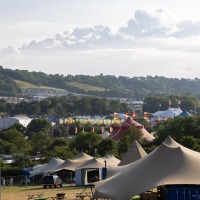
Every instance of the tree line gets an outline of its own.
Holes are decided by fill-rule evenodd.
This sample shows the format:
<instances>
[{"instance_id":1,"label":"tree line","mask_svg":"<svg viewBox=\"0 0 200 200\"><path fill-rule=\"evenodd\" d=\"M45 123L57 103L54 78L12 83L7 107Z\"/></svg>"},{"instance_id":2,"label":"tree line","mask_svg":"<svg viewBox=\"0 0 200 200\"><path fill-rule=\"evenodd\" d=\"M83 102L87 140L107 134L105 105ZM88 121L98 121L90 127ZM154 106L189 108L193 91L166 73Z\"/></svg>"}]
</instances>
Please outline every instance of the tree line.
<instances>
[{"instance_id":1,"label":"tree line","mask_svg":"<svg viewBox=\"0 0 200 200\"><path fill-rule=\"evenodd\" d=\"M80 116L88 115L95 116L93 115L108 116L114 113L126 113L128 112L133 113L134 105L129 102L121 102L120 99L99 98L97 97L86 96L68 95L69 96L53 97L44 99L40 101L35 101L29 102L23 101L17 104L9 103L4 99L0 99L0 112L5 114L1 116L12 116L20 114L24 114L29 116L42 117L48 116L55 117L65 117ZM171 103L171 107L175 108L180 107L181 110L185 110L189 112L196 113L200 112L200 106L198 98L196 96L182 95L166 95L161 96L151 96L147 97L143 100L142 111L139 109L135 111L140 115L143 115L143 112L153 113L159 110L163 111L169 109L169 100Z\"/></svg>"},{"instance_id":2,"label":"tree line","mask_svg":"<svg viewBox=\"0 0 200 200\"><path fill-rule=\"evenodd\" d=\"M8 77L13 80L19 80L34 84L40 86L48 86L58 88L65 89L69 91L84 94L94 95L102 97L112 97L131 98L135 98L136 100L140 100L150 95L158 95L181 94L197 96L199 99L200 95L200 79L196 78L195 79L175 78L168 78L161 76L131 77L119 76L119 77L108 75L104 75L102 74L94 76L84 75L76 75L74 76L69 74L65 76L61 74L46 74L42 72L30 72L26 70L17 70L5 69L0 65L0 73L2 77ZM5 89L5 83L0 82L0 92L5 91L4 95L10 96L11 95L16 94L20 95L20 89L15 83L10 81L11 82L7 82L7 89ZM93 86L104 88L104 91L98 91L93 89L89 90L82 89L70 83L78 83L87 84ZM6 95L6 91L8 92Z\"/></svg>"}]
</instances>

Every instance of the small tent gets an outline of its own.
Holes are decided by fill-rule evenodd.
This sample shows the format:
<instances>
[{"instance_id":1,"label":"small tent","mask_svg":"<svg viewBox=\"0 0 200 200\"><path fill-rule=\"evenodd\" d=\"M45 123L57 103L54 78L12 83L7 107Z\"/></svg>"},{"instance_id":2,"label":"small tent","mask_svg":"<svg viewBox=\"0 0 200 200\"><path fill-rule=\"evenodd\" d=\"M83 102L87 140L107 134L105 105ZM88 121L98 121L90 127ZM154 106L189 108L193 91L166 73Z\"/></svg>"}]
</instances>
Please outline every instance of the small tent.
<instances>
[{"instance_id":1,"label":"small tent","mask_svg":"<svg viewBox=\"0 0 200 200\"><path fill-rule=\"evenodd\" d=\"M120 162L118 166L121 166L129 164L136 161L136 160L140 160L138 159L142 158L147 155L147 154L141 146L135 139L126 153L123 157L121 162Z\"/></svg>"}]
</instances>

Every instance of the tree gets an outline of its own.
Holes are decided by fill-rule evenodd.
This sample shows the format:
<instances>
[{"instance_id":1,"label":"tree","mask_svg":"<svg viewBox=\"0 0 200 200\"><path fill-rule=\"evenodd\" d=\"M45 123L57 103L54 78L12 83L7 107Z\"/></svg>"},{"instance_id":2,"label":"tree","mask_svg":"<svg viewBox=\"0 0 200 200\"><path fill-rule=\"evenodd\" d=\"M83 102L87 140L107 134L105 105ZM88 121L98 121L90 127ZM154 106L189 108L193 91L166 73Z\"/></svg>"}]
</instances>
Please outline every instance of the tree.
<instances>
[{"instance_id":1,"label":"tree","mask_svg":"<svg viewBox=\"0 0 200 200\"><path fill-rule=\"evenodd\" d=\"M122 155L125 154L127 152L130 146L134 140L141 141L142 137L141 133L138 130L131 126L124 134L123 138L121 139L120 140L118 146L118 152L120 157L124 156Z\"/></svg>"},{"instance_id":2,"label":"tree","mask_svg":"<svg viewBox=\"0 0 200 200\"><path fill-rule=\"evenodd\" d=\"M28 154L32 149L30 145L29 141L27 141L22 133L18 131L15 128L11 129L5 130L1 132L0 131L1 151L0 153L4 153L8 154L19 153Z\"/></svg>"},{"instance_id":3,"label":"tree","mask_svg":"<svg viewBox=\"0 0 200 200\"><path fill-rule=\"evenodd\" d=\"M41 131L43 132L47 132L49 131L51 127L51 123L47 120L46 119L38 118L39 119L34 119L28 124L27 129L26 135L30 136L31 131L32 132L37 133Z\"/></svg>"},{"instance_id":4,"label":"tree","mask_svg":"<svg viewBox=\"0 0 200 200\"><path fill-rule=\"evenodd\" d=\"M98 144L97 148L98 150L98 152L102 157L106 155L107 154L111 154L115 156L118 156L118 150L117 152L118 147L118 143L113 140L114 139L108 138L103 140Z\"/></svg>"},{"instance_id":5,"label":"tree","mask_svg":"<svg viewBox=\"0 0 200 200\"><path fill-rule=\"evenodd\" d=\"M42 153L50 143L51 140L47 133L41 131L37 133L33 132L32 132L31 136L32 134L31 138L31 142L33 149L33 154L36 154L38 152Z\"/></svg>"},{"instance_id":6,"label":"tree","mask_svg":"<svg viewBox=\"0 0 200 200\"><path fill-rule=\"evenodd\" d=\"M96 152L95 153L95 148L97 148L98 144L102 141L102 137L99 135L95 133L91 132L82 132L76 136L74 143L74 147L79 151L90 152L90 154L94 155Z\"/></svg>"}]
</instances>

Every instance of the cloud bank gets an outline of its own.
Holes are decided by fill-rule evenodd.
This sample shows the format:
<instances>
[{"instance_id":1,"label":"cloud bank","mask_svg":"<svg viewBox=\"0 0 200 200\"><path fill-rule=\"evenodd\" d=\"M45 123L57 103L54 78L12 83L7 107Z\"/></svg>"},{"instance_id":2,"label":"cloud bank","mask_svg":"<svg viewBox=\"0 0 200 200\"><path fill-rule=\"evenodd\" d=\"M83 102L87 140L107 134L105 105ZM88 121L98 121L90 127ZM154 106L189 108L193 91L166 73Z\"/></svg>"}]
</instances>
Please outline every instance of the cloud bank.
<instances>
[{"instance_id":1,"label":"cloud bank","mask_svg":"<svg viewBox=\"0 0 200 200\"><path fill-rule=\"evenodd\" d=\"M195 22L188 20L179 21L168 12L162 9L151 11L144 9L136 11L132 19L130 19L124 27L120 27L115 32L108 26L99 25L92 27L82 27L76 28L72 31L66 31L62 33L58 33L53 37L38 41L34 40L17 48L10 46L1 50L0 57L1 65L10 66L15 66L19 68L25 66L29 70L42 71L50 73L75 74L89 74L94 75L102 73L107 74L131 76L160 75L168 77L180 77L193 78L200 75L198 69L200 62L198 58L198 54L200 50L200 21Z\"/></svg>"}]
</instances>

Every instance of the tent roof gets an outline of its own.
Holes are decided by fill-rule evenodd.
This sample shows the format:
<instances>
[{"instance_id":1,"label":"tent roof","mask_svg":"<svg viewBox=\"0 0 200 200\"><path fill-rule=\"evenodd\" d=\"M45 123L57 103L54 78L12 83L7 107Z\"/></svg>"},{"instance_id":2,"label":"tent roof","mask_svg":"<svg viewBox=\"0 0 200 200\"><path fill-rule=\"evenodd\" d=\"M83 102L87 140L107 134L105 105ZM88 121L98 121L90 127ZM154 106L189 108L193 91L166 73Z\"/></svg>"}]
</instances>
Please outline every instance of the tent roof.
<instances>
[{"instance_id":1,"label":"tent roof","mask_svg":"<svg viewBox=\"0 0 200 200\"><path fill-rule=\"evenodd\" d=\"M63 163L65 161L59 158L52 158L49 163L44 165L44 166L36 168L37 169L32 168L34 169L30 174L31 177L37 175L42 174L57 167Z\"/></svg>"},{"instance_id":2,"label":"tent roof","mask_svg":"<svg viewBox=\"0 0 200 200\"><path fill-rule=\"evenodd\" d=\"M129 164L136 161L137 160L138 160L143 157L147 155L147 154L144 150L136 140L134 140L127 152L124 156L121 162L120 162L118 166L121 166Z\"/></svg>"},{"instance_id":3,"label":"tent roof","mask_svg":"<svg viewBox=\"0 0 200 200\"><path fill-rule=\"evenodd\" d=\"M75 171L75 168L82 164L84 162L79 162L74 160L66 159L62 164L50 170L48 173L54 173L61 170L66 170Z\"/></svg>"},{"instance_id":4,"label":"tent roof","mask_svg":"<svg viewBox=\"0 0 200 200\"><path fill-rule=\"evenodd\" d=\"M115 166L119 166L118 165L120 162L121 161L112 155L107 154L106 156L99 158L97 159L102 161L105 162L106 160L107 164Z\"/></svg>"},{"instance_id":5,"label":"tent roof","mask_svg":"<svg viewBox=\"0 0 200 200\"><path fill-rule=\"evenodd\" d=\"M145 137L147 141L151 141L155 139L152 135L145 130L143 125L135 121L129 117L120 125L116 125L111 128L113 128L113 132L111 132L111 134L107 137L110 138L111 138L115 140L115 141L119 141L124 135L124 134L130 127L131 126L135 127L138 130L142 133L144 139Z\"/></svg>"},{"instance_id":6,"label":"tent roof","mask_svg":"<svg viewBox=\"0 0 200 200\"><path fill-rule=\"evenodd\" d=\"M93 157L83 152L79 152L76 156L71 159L72 160L76 160L78 162L82 162L87 161L92 159Z\"/></svg>"},{"instance_id":7,"label":"tent roof","mask_svg":"<svg viewBox=\"0 0 200 200\"><path fill-rule=\"evenodd\" d=\"M200 162L200 153L196 152L184 147L168 137L159 147L149 154L142 159L128 165L120 170L120 173L110 178L96 183L96 189L92 199L99 197L107 198L116 200L127 199L133 196L141 193L148 190L161 185L182 184L199 184L200 176L200 170L199 166Z\"/></svg>"},{"instance_id":8,"label":"tent roof","mask_svg":"<svg viewBox=\"0 0 200 200\"><path fill-rule=\"evenodd\" d=\"M53 173L57 171L64 170L68 170L73 171L81 165L82 165L88 161L93 159L93 157L83 152L81 152L76 155L76 156L71 159L69 159L67 158L61 165L57 166L54 168L48 171L48 173Z\"/></svg>"},{"instance_id":9,"label":"tent roof","mask_svg":"<svg viewBox=\"0 0 200 200\"><path fill-rule=\"evenodd\" d=\"M182 110L179 108L168 108L167 110L163 111L157 111L156 113L152 114L154 117L159 117L163 118L167 117L168 118L172 118L176 117L182 113Z\"/></svg>"},{"instance_id":10,"label":"tent roof","mask_svg":"<svg viewBox=\"0 0 200 200\"><path fill-rule=\"evenodd\" d=\"M84 163L78 167L78 169L89 168L101 168L105 167L105 162L101 160L99 160L95 158L92 159Z\"/></svg>"}]
</instances>

